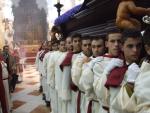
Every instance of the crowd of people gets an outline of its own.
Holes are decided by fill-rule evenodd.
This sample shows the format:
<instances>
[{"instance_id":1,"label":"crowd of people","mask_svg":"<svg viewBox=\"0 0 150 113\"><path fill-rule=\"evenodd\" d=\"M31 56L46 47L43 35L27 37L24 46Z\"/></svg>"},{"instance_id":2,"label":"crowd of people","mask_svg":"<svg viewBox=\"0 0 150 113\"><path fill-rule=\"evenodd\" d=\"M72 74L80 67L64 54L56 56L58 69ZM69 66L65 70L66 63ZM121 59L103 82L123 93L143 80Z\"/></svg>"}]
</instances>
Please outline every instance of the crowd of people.
<instances>
[{"instance_id":1,"label":"crowd of people","mask_svg":"<svg viewBox=\"0 0 150 113\"><path fill-rule=\"evenodd\" d=\"M9 47L10 46L7 45L3 46L3 50L0 51L0 91L1 89L0 94L0 113L11 113L12 111L12 106L13 108L11 97L11 93L13 93L15 89L16 83L21 81L19 81L18 82L18 77L22 77L21 78L20 80L22 79L23 66L20 62L19 54L17 50L15 50L12 52L10 52Z\"/></svg>"},{"instance_id":2,"label":"crowd of people","mask_svg":"<svg viewBox=\"0 0 150 113\"><path fill-rule=\"evenodd\" d=\"M126 29L122 31L117 28L109 29L105 37L97 36L82 35L77 33L73 33L69 35L65 38L64 36L59 40L53 40L43 43L37 54L36 59L36 65L37 69L40 73L40 84L41 82L40 90L43 94L43 100L45 100L47 106L51 108L52 113L150 113L150 97L149 99L150 89L149 91L150 83L149 85L150 78L148 74L150 73L150 32L149 26L142 35L140 29Z\"/></svg>"}]
</instances>

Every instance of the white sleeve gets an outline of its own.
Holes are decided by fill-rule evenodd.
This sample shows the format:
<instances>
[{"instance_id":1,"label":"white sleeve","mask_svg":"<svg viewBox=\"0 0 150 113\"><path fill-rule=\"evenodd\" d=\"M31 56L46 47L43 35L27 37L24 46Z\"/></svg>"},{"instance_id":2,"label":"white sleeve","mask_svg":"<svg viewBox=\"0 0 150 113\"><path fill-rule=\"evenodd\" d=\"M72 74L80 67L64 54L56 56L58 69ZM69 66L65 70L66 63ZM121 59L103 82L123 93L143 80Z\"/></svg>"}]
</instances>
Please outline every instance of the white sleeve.
<instances>
[{"instance_id":1,"label":"white sleeve","mask_svg":"<svg viewBox=\"0 0 150 113\"><path fill-rule=\"evenodd\" d=\"M73 83L77 86L79 87L79 81L81 76L82 70L83 61L82 58L76 58L76 59L73 64L71 71L71 75Z\"/></svg>"},{"instance_id":2,"label":"white sleeve","mask_svg":"<svg viewBox=\"0 0 150 113\"><path fill-rule=\"evenodd\" d=\"M150 93L150 75L149 77L150 73L150 63L144 62L143 61L141 68L141 72L136 81L135 80L134 92L136 96L137 104L137 108L138 110L143 109L147 110L145 111L148 112L148 108L150 111L149 107L150 103L150 95L149 97Z\"/></svg>"},{"instance_id":3,"label":"white sleeve","mask_svg":"<svg viewBox=\"0 0 150 113\"><path fill-rule=\"evenodd\" d=\"M47 75L47 65L48 61L47 63L48 59L48 53L44 56L43 60L43 64L44 74Z\"/></svg>"},{"instance_id":4,"label":"white sleeve","mask_svg":"<svg viewBox=\"0 0 150 113\"><path fill-rule=\"evenodd\" d=\"M122 85L122 86L119 92L114 100L113 99L112 107L116 109L120 109L128 112L141 113L145 113L149 111L149 107L148 107L150 104L150 89L149 91L150 85L150 76L149 78L150 72L150 64L144 62L141 67L141 72L137 79L136 79L134 87L134 92L131 97L129 97L128 92L126 87L127 87L126 85Z\"/></svg>"},{"instance_id":5,"label":"white sleeve","mask_svg":"<svg viewBox=\"0 0 150 113\"><path fill-rule=\"evenodd\" d=\"M127 92L126 87L127 86L123 85L120 90L116 97L115 97L111 103L112 108L119 111L123 111L127 113L138 113L134 111L136 111L136 105L137 107L136 102L135 94L133 92L133 94L130 98Z\"/></svg>"},{"instance_id":6,"label":"white sleeve","mask_svg":"<svg viewBox=\"0 0 150 113\"><path fill-rule=\"evenodd\" d=\"M55 86L55 62L54 57L56 56L51 56L48 63L47 77L47 82L53 89Z\"/></svg>"},{"instance_id":7,"label":"white sleeve","mask_svg":"<svg viewBox=\"0 0 150 113\"><path fill-rule=\"evenodd\" d=\"M92 70L93 64L92 60L91 62L88 63L86 68L84 69L83 69L79 83L80 87L82 87L86 94L86 96L90 96L91 94L92 93L93 93L92 89L93 90L94 74Z\"/></svg>"},{"instance_id":8,"label":"white sleeve","mask_svg":"<svg viewBox=\"0 0 150 113\"><path fill-rule=\"evenodd\" d=\"M63 74L62 77L63 75L62 80L62 99L65 100L70 100L71 98L71 91L70 87L71 79L71 66L64 66L63 70Z\"/></svg>"},{"instance_id":9,"label":"white sleeve","mask_svg":"<svg viewBox=\"0 0 150 113\"><path fill-rule=\"evenodd\" d=\"M103 74L103 68L101 67L103 67L100 63L96 63L98 64L95 64L93 68L94 76L94 81L93 85L94 91L97 97L101 102L104 106L108 106L108 98L109 94L108 96L108 91L106 87L104 86L106 81L106 75Z\"/></svg>"}]
</instances>

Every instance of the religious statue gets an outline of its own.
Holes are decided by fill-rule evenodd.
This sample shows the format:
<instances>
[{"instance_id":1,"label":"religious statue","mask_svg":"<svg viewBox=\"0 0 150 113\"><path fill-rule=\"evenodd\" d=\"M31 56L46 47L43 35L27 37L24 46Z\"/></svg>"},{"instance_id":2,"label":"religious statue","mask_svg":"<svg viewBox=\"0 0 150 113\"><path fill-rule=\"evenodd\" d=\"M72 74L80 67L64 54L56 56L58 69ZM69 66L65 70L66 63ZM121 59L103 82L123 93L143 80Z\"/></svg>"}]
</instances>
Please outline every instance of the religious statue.
<instances>
[{"instance_id":1,"label":"religious statue","mask_svg":"<svg viewBox=\"0 0 150 113\"><path fill-rule=\"evenodd\" d=\"M150 15L150 8L145 8L136 6L134 2L136 0L121 0L121 1L118 7L116 21L117 26L122 29L128 29L126 28L133 29L139 29L140 31L141 27L141 23L135 18L131 17L131 15Z\"/></svg>"}]
</instances>

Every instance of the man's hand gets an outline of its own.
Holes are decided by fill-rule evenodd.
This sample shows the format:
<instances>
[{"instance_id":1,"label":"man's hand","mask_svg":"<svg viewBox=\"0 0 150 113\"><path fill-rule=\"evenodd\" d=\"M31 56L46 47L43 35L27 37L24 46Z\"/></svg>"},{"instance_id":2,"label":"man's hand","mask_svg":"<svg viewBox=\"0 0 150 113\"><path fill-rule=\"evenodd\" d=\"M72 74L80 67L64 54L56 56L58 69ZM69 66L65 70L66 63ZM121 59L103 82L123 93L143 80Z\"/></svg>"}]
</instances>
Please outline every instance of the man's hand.
<instances>
[{"instance_id":1,"label":"man's hand","mask_svg":"<svg viewBox=\"0 0 150 113\"><path fill-rule=\"evenodd\" d=\"M122 67L123 65L123 60L117 58L113 58L108 64L104 70L104 72L107 76L111 71L111 70L115 68L116 67Z\"/></svg>"},{"instance_id":2,"label":"man's hand","mask_svg":"<svg viewBox=\"0 0 150 113\"><path fill-rule=\"evenodd\" d=\"M132 63L128 68L127 73L127 82L132 83L134 83L140 72L140 68L139 67L136 63Z\"/></svg>"},{"instance_id":3,"label":"man's hand","mask_svg":"<svg viewBox=\"0 0 150 113\"><path fill-rule=\"evenodd\" d=\"M84 57L83 59L83 63L87 63L91 61L91 58L89 57Z\"/></svg>"}]
</instances>

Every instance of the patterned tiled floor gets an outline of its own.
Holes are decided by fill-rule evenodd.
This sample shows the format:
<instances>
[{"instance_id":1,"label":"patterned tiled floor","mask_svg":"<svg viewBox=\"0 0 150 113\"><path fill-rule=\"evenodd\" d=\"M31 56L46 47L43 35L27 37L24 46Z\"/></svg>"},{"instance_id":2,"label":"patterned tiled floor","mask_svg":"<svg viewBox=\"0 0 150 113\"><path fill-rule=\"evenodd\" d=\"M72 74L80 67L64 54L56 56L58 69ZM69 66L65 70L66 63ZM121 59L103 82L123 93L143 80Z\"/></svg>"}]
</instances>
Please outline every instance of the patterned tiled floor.
<instances>
[{"instance_id":1,"label":"patterned tiled floor","mask_svg":"<svg viewBox=\"0 0 150 113\"><path fill-rule=\"evenodd\" d=\"M27 65L23 73L23 82L22 82L19 84L17 84L16 89L12 94L13 108L13 113L50 113L49 108L48 109L45 105L45 103L42 99L42 97L41 93L38 92L39 86L39 74L36 70L34 65Z\"/></svg>"}]
</instances>

